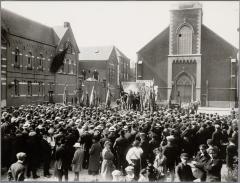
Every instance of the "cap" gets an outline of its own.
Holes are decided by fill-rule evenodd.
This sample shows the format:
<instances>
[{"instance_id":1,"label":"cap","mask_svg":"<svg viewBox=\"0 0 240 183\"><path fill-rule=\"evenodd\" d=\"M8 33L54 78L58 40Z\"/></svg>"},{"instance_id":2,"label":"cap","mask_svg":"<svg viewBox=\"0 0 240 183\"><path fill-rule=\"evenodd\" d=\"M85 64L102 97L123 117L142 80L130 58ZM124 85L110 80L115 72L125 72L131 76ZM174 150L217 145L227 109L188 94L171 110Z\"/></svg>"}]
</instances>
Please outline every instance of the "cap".
<instances>
[{"instance_id":1,"label":"cap","mask_svg":"<svg viewBox=\"0 0 240 183\"><path fill-rule=\"evenodd\" d=\"M117 170L114 170L112 173L112 176L121 176L122 174L121 175L121 171Z\"/></svg>"},{"instance_id":2,"label":"cap","mask_svg":"<svg viewBox=\"0 0 240 183\"><path fill-rule=\"evenodd\" d=\"M111 132L115 132L117 130L113 127L110 127L109 130Z\"/></svg>"},{"instance_id":3,"label":"cap","mask_svg":"<svg viewBox=\"0 0 240 183\"><path fill-rule=\"evenodd\" d=\"M73 147L81 147L80 143L75 143Z\"/></svg>"},{"instance_id":4,"label":"cap","mask_svg":"<svg viewBox=\"0 0 240 183\"><path fill-rule=\"evenodd\" d=\"M189 158L189 157L188 153L182 153L180 157L183 158Z\"/></svg>"},{"instance_id":5,"label":"cap","mask_svg":"<svg viewBox=\"0 0 240 183\"><path fill-rule=\"evenodd\" d=\"M134 167L133 166L129 166L125 168L126 173L127 172L135 170L134 169Z\"/></svg>"}]
</instances>

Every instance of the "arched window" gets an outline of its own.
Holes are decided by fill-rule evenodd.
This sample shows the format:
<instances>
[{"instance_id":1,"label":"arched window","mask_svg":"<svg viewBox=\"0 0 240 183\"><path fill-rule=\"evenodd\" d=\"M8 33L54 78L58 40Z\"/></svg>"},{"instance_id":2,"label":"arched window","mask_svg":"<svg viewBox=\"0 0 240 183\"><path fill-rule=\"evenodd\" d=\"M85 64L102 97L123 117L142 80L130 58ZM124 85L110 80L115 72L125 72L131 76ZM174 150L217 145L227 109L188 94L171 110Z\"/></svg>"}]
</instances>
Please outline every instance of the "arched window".
<instances>
[{"instance_id":1,"label":"arched window","mask_svg":"<svg viewBox=\"0 0 240 183\"><path fill-rule=\"evenodd\" d=\"M192 54L192 38L193 30L188 26L185 25L183 26L179 29L177 34L178 48L178 54Z\"/></svg>"},{"instance_id":2,"label":"arched window","mask_svg":"<svg viewBox=\"0 0 240 183\"><path fill-rule=\"evenodd\" d=\"M20 65L20 52L18 48L16 48L15 51L15 56L14 60L15 62L14 63L15 67L19 67Z\"/></svg>"},{"instance_id":3,"label":"arched window","mask_svg":"<svg viewBox=\"0 0 240 183\"><path fill-rule=\"evenodd\" d=\"M43 54L40 54L39 59L39 65L38 66L39 70L43 70Z\"/></svg>"}]
</instances>

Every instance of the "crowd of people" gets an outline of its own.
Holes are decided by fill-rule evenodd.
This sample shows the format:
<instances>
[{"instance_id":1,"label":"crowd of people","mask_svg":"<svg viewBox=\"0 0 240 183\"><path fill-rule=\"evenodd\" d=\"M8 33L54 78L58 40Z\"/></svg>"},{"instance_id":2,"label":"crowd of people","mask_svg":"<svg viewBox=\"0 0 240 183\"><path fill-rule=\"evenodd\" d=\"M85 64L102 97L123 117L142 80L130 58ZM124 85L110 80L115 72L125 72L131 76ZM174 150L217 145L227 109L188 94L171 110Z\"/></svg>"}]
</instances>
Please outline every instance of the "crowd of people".
<instances>
[{"instance_id":1,"label":"crowd of people","mask_svg":"<svg viewBox=\"0 0 240 183\"><path fill-rule=\"evenodd\" d=\"M104 181L165 181L170 177L171 181L221 181L221 171L223 163L226 163L229 174L234 174L237 168L238 148L238 122L237 115L221 116L217 114L189 113L180 109L170 109L166 107L160 107L155 111L147 109L143 110L121 110L117 108L68 106L57 104L48 104L44 105L24 105L17 107L2 108L1 129L1 140L2 168L6 168L9 181L23 181L26 177L39 178L39 169L43 167L44 177L56 176L59 181L68 181L69 170L74 172L74 181L79 181L79 174L86 168L90 176L100 175ZM54 168L54 175L51 175L50 168Z\"/></svg>"}]
</instances>

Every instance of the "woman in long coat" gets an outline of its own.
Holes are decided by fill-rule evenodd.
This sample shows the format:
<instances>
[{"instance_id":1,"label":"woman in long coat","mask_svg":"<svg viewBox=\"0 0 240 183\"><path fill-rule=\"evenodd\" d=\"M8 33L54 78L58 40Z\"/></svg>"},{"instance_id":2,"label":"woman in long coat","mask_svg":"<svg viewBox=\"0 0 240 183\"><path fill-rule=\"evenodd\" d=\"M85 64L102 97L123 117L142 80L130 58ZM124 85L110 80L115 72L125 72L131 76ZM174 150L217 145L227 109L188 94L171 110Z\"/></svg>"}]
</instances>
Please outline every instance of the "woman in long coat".
<instances>
[{"instance_id":1,"label":"woman in long coat","mask_svg":"<svg viewBox=\"0 0 240 183\"><path fill-rule=\"evenodd\" d=\"M75 174L74 182L75 181L79 181L79 173L82 169L83 160L84 156L84 150L82 146L81 147L80 143L75 143L74 147L76 148L72 162L72 170Z\"/></svg>"},{"instance_id":2,"label":"woman in long coat","mask_svg":"<svg viewBox=\"0 0 240 183\"><path fill-rule=\"evenodd\" d=\"M101 164L100 163L100 158L102 149L100 144L99 141L100 140L99 137L95 136L93 138L93 143L89 151L90 156L89 159L88 174L91 175L97 175L99 172Z\"/></svg>"},{"instance_id":3,"label":"woman in long coat","mask_svg":"<svg viewBox=\"0 0 240 183\"><path fill-rule=\"evenodd\" d=\"M101 174L104 180L112 180L112 173L115 169L115 166L113 162L114 156L110 149L111 145L111 142L110 141L106 141L104 144L104 148L102 152L103 161L102 162L101 170Z\"/></svg>"}]
</instances>

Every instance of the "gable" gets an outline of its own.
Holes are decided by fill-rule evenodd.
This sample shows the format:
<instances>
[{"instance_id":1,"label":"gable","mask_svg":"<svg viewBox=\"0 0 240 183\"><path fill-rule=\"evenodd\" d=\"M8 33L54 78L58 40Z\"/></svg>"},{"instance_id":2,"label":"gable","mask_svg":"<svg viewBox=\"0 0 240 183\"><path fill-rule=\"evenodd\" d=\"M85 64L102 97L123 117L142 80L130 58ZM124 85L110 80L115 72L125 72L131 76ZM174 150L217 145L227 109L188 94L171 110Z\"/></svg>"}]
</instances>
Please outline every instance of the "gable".
<instances>
[{"instance_id":1,"label":"gable","mask_svg":"<svg viewBox=\"0 0 240 183\"><path fill-rule=\"evenodd\" d=\"M233 53L231 54L236 55L238 50L237 49L236 47L235 47L231 44L225 40L220 36L218 35L206 26L202 24L201 35L201 44L202 42L201 48L202 52L201 50L202 53L204 49L211 49L207 47L209 46L207 45L214 45L218 47L218 48L230 53Z\"/></svg>"},{"instance_id":2,"label":"gable","mask_svg":"<svg viewBox=\"0 0 240 183\"><path fill-rule=\"evenodd\" d=\"M166 28L159 34L148 43L136 53L142 54L141 53L149 50L155 47L156 47L157 44L161 43L162 39L163 41L165 37L166 39L166 37L169 38L169 26Z\"/></svg>"},{"instance_id":3,"label":"gable","mask_svg":"<svg viewBox=\"0 0 240 183\"><path fill-rule=\"evenodd\" d=\"M63 30L61 34L63 35L60 35L58 31L59 38L60 39L58 44L58 48L56 49L60 49L63 48L65 43L69 40L74 49L75 54L76 53L79 53L79 49L76 42L75 38L72 31L71 27L66 28L62 27L62 31ZM65 33L64 31L65 29ZM61 36L63 37L60 37Z\"/></svg>"}]
</instances>

